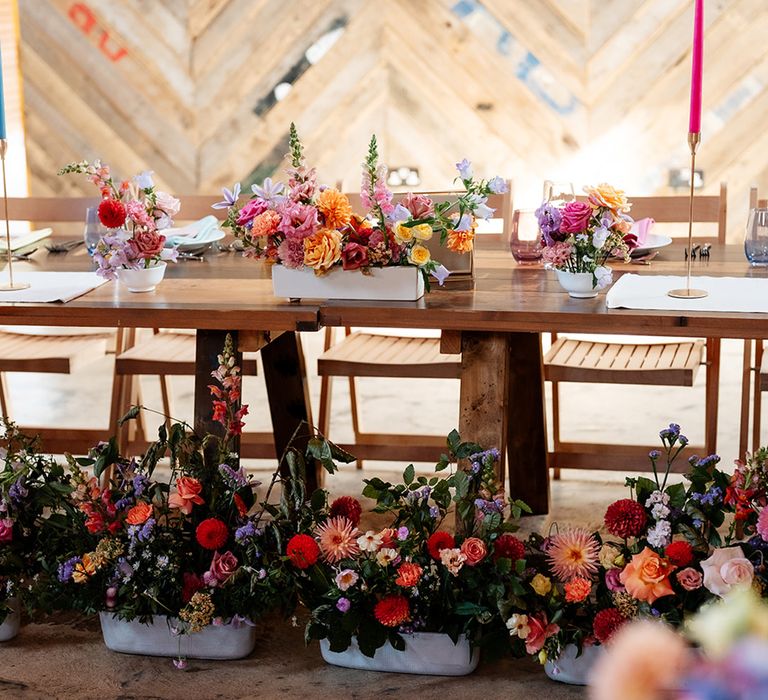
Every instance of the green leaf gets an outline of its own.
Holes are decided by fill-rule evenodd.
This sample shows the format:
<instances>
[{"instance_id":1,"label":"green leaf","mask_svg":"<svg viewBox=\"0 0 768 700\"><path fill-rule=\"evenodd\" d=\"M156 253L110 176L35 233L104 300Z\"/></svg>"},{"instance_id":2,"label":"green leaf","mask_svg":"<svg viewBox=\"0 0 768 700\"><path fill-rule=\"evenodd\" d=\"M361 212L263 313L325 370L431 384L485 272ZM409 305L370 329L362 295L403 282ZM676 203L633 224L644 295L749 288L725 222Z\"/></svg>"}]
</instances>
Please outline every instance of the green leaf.
<instances>
[{"instance_id":1,"label":"green leaf","mask_svg":"<svg viewBox=\"0 0 768 700\"><path fill-rule=\"evenodd\" d=\"M323 489L316 489L313 493L310 499L310 505L312 509L315 513L319 512L323 510L327 502L327 492Z\"/></svg>"},{"instance_id":2,"label":"green leaf","mask_svg":"<svg viewBox=\"0 0 768 700\"><path fill-rule=\"evenodd\" d=\"M454 475L455 495L455 500L459 500L464 498L467 496L470 483L470 480L466 472L460 470Z\"/></svg>"},{"instance_id":3,"label":"green leaf","mask_svg":"<svg viewBox=\"0 0 768 700\"><path fill-rule=\"evenodd\" d=\"M447 445L449 449L452 454L456 454L461 443L461 439L459 434L457 430L453 429L447 437Z\"/></svg>"},{"instance_id":4,"label":"green leaf","mask_svg":"<svg viewBox=\"0 0 768 700\"><path fill-rule=\"evenodd\" d=\"M406 485L410 485L414 481L415 475L415 469L413 464L409 464L405 469L403 475L403 480Z\"/></svg>"},{"instance_id":5,"label":"green leaf","mask_svg":"<svg viewBox=\"0 0 768 700\"><path fill-rule=\"evenodd\" d=\"M134 419L139 415L140 411L140 406L135 405L130 407L128 411L118 420L118 427L120 427L126 422L130 420Z\"/></svg>"}]
</instances>

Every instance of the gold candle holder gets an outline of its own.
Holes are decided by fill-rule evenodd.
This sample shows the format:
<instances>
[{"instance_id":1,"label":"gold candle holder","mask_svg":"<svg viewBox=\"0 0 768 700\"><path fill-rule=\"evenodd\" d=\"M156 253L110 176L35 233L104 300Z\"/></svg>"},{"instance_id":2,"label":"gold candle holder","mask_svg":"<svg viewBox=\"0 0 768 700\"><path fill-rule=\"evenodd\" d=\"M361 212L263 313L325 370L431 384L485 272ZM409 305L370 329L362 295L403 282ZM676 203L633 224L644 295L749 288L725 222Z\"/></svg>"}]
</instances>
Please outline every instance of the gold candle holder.
<instances>
[{"instance_id":1,"label":"gold candle holder","mask_svg":"<svg viewBox=\"0 0 768 700\"><path fill-rule=\"evenodd\" d=\"M2 171L3 193L6 236L7 258L9 277L9 283L0 285L0 291L14 291L29 288L31 284L20 282L14 282L12 262L13 254L11 247L7 194L5 158L7 150L7 139L0 139L0 160L2 164Z\"/></svg>"},{"instance_id":2,"label":"gold candle holder","mask_svg":"<svg viewBox=\"0 0 768 700\"><path fill-rule=\"evenodd\" d=\"M668 292L668 296L675 298L681 298L690 299L703 298L708 296L708 292L704 290L691 288L692 243L693 208L694 200L694 181L696 152L701 139L701 132L688 132L688 143L690 148L691 158L690 183L689 208L689 222L687 256L687 280L686 287L682 289L673 289Z\"/></svg>"}]
</instances>

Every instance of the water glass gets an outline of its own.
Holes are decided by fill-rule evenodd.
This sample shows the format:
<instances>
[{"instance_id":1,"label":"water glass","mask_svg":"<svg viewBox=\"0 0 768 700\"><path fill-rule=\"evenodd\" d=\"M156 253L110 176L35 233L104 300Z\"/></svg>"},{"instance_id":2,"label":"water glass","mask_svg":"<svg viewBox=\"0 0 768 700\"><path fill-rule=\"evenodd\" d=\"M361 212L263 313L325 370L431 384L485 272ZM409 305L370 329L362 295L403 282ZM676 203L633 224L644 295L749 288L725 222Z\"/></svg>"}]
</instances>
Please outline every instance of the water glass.
<instances>
[{"instance_id":1,"label":"water glass","mask_svg":"<svg viewBox=\"0 0 768 700\"><path fill-rule=\"evenodd\" d=\"M746 230L745 243L745 254L751 265L756 266L768 266L768 209L764 208L755 208L750 211Z\"/></svg>"},{"instance_id":2,"label":"water glass","mask_svg":"<svg viewBox=\"0 0 768 700\"><path fill-rule=\"evenodd\" d=\"M98 209L95 207L88 207L86 213L86 219L84 231L84 242L89 255L93 255L96 247L102 236L106 233L106 229L101 224L98 217Z\"/></svg>"},{"instance_id":3,"label":"water glass","mask_svg":"<svg viewBox=\"0 0 768 700\"><path fill-rule=\"evenodd\" d=\"M545 180L544 185L544 201L557 205L563 204L567 202L575 200L575 194L572 182L556 182L549 180Z\"/></svg>"},{"instance_id":4,"label":"water glass","mask_svg":"<svg viewBox=\"0 0 768 700\"><path fill-rule=\"evenodd\" d=\"M511 229L508 243L511 252L515 260L520 264L536 264L542 259L541 234L537 218L534 209L520 209L513 212Z\"/></svg>"}]
</instances>

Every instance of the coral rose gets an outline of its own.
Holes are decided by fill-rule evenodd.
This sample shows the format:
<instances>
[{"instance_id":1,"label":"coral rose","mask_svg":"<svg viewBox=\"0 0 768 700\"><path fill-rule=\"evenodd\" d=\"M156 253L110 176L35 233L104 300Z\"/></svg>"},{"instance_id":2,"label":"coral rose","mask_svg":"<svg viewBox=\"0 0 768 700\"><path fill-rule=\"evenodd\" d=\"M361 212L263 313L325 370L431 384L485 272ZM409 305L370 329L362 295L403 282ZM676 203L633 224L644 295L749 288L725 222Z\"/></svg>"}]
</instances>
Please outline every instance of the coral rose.
<instances>
[{"instance_id":1,"label":"coral rose","mask_svg":"<svg viewBox=\"0 0 768 700\"><path fill-rule=\"evenodd\" d=\"M715 549L710 557L701 562L701 566L703 573L703 586L712 593L721 597L730 591L734 586L750 586L754 577L754 567L750 561L744 557L743 549L739 546L731 547Z\"/></svg>"},{"instance_id":2,"label":"coral rose","mask_svg":"<svg viewBox=\"0 0 768 700\"><path fill-rule=\"evenodd\" d=\"M410 610L408 601L405 597L398 595L390 595L381 599L374 607L374 616L379 623L387 627L396 627L410 620Z\"/></svg>"},{"instance_id":3,"label":"coral rose","mask_svg":"<svg viewBox=\"0 0 768 700\"><path fill-rule=\"evenodd\" d=\"M401 587L410 588L417 585L421 577L423 571L421 566L414 563L407 562L400 565L397 571L398 574L395 580L395 584Z\"/></svg>"},{"instance_id":4,"label":"coral rose","mask_svg":"<svg viewBox=\"0 0 768 700\"><path fill-rule=\"evenodd\" d=\"M535 615L529 616L527 623L529 628L529 632L525 639L526 650L528 654L534 654L539 652L543 647L547 639L560 631L559 625L549 623L545 612L540 612Z\"/></svg>"},{"instance_id":5,"label":"coral rose","mask_svg":"<svg viewBox=\"0 0 768 700\"><path fill-rule=\"evenodd\" d=\"M477 537L470 537L463 542L460 548L461 553L465 556L466 560L465 563L469 566L474 566L481 562L487 555L487 549L485 543Z\"/></svg>"},{"instance_id":6,"label":"coral rose","mask_svg":"<svg viewBox=\"0 0 768 700\"><path fill-rule=\"evenodd\" d=\"M582 202L572 201L566 203L562 211L562 215L560 227L561 232L566 233L580 233L586 230L593 211L589 204Z\"/></svg>"},{"instance_id":7,"label":"coral rose","mask_svg":"<svg viewBox=\"0 0 768 700\"><path fill-rule=\"evenodd\" d=\"M316 201L316 206L324 218L325 226L331 229L338 229L342 228L350 223L352 216L352 209L348 198L343 194L334 188L329 188L321 192Z\"/></svg>"},{"instance_id":8,"label":"coral rose","mask_svg":"<svg viewBox=\"0 0 768 700\"><path fill-rule=\"evenodd\" d=\"M326 272L337 262L341 259L341 236L338 231L327 228L323 228L303 240L304 250L304 264L320 273Z\"/></svg>"},{"instance_id":9,"label":"coral rose","mask_svg":"<svg viewBox=\"0 0 768 700\"><path fill-rule=\"evenodd\" d=\"M601 207L605 207L622 212L628 212L630 208L627 198L624 191L617 189L606 183L602 183L595 187L585 187L584 190L591 205L596 208Z\"/></svg>"},{"instance_id":10,"label":"coral rose","mask_svg":"<svg viewBox=\"0 0 768 700\"><path fill-rule=\"evenodd\" d=\"M163 249L165 240L165 236L160 235L153 231L141 230L134 234L132 241L140 257L147 259L159 256Z\"/></svg>"},{"instance_id":11,"label":"coral rose","mask_svg":"<svg viewBox=\"0 0 768 700\"><path fill-rule=\"evenodd\" d=\"M194 505L201 505L205 502L199 494L202 490L202 485L198 480L192 477L184 476L179 476L176 483L177 493L170 495L168 503L170 507L179 509L186 514L190 514Z\"/></svg>"},{"instance_id":12,"label":"coral rose","mask_svg":"<svg viewBox=\"0 0 768 700\"><path fill-rule=\"evenodd\" d=\"M144 502L139 502L127 512L126 522L131 525L137 525L145 523L152 514L153 510L151 505Z\"/></svg>"},{"instance_id":13,"label":"coral rose","mask_svg":"<svg viewBox=\"0 0 768 700\"><path fill-rule=\"evenodd\" d=\"M441 560L440 551L446 548L454 548L455 544L455 540L451 534L443 531L437 531L430 536L427 542L427 547L430 555L434 560L439 561Z\"/></svg>"},{"instance_id":14,"label":"coral rose","mask_svg":"<svg viewBox=\"0 0 768 700\"><path fill-rule=\"evenodd\" d=\"M646 546L642 551L634 556L621 573L620 580L629 594L635 598L652 604L659 598L674 594L668 578L670 572L674 568L672 564Z\"/></svg>"}]
</instances>

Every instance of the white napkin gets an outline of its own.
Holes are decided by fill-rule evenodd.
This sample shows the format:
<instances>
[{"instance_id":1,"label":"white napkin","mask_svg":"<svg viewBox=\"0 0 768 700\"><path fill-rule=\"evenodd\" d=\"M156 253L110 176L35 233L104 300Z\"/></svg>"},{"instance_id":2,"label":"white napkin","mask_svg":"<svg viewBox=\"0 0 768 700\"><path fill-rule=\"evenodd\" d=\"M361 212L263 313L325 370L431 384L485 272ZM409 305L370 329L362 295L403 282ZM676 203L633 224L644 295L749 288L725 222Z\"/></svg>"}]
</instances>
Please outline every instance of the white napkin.
<instances>
[{"instance_id":1,"label":"white napkin","mask_svg":"<svg viewBox=\"0 0 768 700\"><path fill-rule=\"evenodd\" d=\"M31 303L50 302L66 302L76 298L104 284L107 280L98 276L95 272L73 272L41 271L29 272L23 271L14 273L14 282L25 282L30 284L29 288L10 291L0 291L0 304L11 302L27 302ZM0 284L5 284L9 282L7 268L0 273Z\"/></svg>"},{"instance_id":2,"label":"white napkin","mask_svg":"<svg viewBox=\"0 0 768 700\"><path fill-rule=\"evenodd\" d=\"M166 247L181 244L187 244L199 241L203 244L211 231L218 228L218 221L216 217L211 214L199 220L191 223L183 227L166 229L159 232L166 237Z\"/></svg>"}]
</instances>

